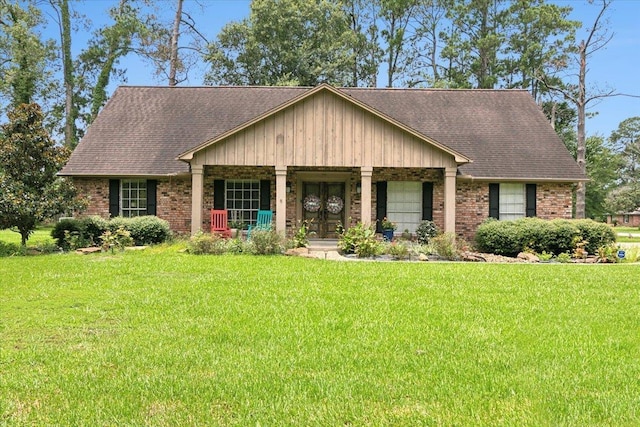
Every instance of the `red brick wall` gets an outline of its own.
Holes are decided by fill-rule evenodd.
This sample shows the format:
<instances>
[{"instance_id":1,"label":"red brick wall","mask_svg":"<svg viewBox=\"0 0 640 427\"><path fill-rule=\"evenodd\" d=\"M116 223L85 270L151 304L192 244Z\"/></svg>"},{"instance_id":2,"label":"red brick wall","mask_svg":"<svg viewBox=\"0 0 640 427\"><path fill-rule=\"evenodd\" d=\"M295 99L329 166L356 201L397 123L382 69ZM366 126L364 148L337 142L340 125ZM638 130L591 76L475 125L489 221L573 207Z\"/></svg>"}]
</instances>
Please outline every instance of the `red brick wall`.
<instances>
[{"instance_id":1,"label":"red brick wall","mask_svg":"<svg viewBox=\"0 0 640 427\"><path fill-rule=\"evenodd\" d=\"M168 221L173 231L180 233L189 233L191 221L191 177L172 177L158 179L157 196L157 216ZM477 226L488 217L488 182L476 182L458 181L456 199L456 233L472 242ZM375 221L376 203L376 181L425 181L434 183L433 217L435 223L440 229L444 229L444 186L442 170L377 168L373 171L372 200L372 213ZM209 211L213 205L213 180L218 179L247 179L270 180L272 206L275 210L275 171L273 167L206 167L204 181L203 212L202 230L207 230L209 226ZM542 219L565 218L572 218L572 184L562 184L546 183L537 185L537 215ZM81 194L89 199L89 206L82 215L97 215L109 218L109 178L74 178L74 183ZM351 216L355 219L360 218L361 206L361 195L356 193L356 184L360 179L360 168L339 170L351 173L351 184L347 188L351 195ZM296 189L294 184L293 191L287 194L287 229L290 231L297 226L296 207ZM297 171L302 169L288 168L287 182L295 183ZM322 167L313 171L324 171Z\"/></svg>"},{"instance_id":2,"label":"red brick wall","mask_svg":"<svg viewBox=\"0 0 640 427\"><path fill-rule=\"evenodd\" d=\"M178 233L189 233L191 220L191 177L176 177L157 179L157 216L168 221L172 230ZM109 219L109 178L74 178L73 181L80 194L89 200L88 208L80 216L88 216L97 215Z\"/></svg>"},{"instance_id":3,"label":"red brick wall","mask_svg":"<svg viewBox=\"0 0 640 427\"><path fill-rule=\"evenodd\" d=\"M476 228L488 217L489 209L489 182L476 182L458 181L456 195L456 233L471 242L474 238ZM536 194L537 198L536 205L537 216L543 219L572 218L572 197L573 185L560 183L543 183L537 185Z\"/></svg>"}]
</instances>

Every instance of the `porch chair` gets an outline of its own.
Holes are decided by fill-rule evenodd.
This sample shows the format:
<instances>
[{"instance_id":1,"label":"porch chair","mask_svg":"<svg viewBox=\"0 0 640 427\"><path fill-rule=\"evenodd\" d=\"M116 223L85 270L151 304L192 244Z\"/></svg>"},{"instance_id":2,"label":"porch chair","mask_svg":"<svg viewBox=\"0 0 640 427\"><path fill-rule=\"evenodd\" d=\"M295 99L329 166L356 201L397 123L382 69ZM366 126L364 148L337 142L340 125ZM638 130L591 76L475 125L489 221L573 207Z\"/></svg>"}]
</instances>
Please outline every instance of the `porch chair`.
<instances>
[{"instance_id":1,"label":"porch chair","mask_svg":"<svg viewBox=\"0 0 640 427\"><path fill-rule=\"evenodd\" d=\"M211 234L216 234L220 235L225 238L231 238L231 230L228 224L228 217L227 210L219 210L211 209Z\"/></svg>"},{"instance_id":2,"label":"porch chair","mask_svg":"<svg viewBox=\"0 0 640 427\"><path fill-rule=\"evenodd\" d=\"M271 230L272 224L273 214L271 210L259 210L257 214L257 218L255 226L249 225L247 233L247 240L249 240L251 236L252 229L259 230Z\"/></svg>"}]
</instances>

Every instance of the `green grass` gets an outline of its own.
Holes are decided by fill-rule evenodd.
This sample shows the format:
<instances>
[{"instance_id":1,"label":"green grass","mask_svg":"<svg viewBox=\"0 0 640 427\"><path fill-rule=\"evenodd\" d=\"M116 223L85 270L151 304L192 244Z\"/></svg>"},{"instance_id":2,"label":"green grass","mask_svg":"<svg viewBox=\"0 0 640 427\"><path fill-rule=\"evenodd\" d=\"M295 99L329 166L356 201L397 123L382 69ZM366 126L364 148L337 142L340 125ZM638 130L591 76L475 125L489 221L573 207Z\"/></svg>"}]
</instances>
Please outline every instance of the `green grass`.
<instances>
[{"instance_id":1,"label":"green grass","mask_svg":"<svg viewBox=\"0 0 640 427\"><path fill-rule=\"evenodd\" d=\"M54 227L47 226L45 227L39 227L32 233L27 242L27 246L35 246L39 244L46 243L54 243L55 241L51 236L51 232ZM2 229L0 232L0 241L9 244L21 244L21 236L19 232L8 229Z\"/></svg>"},{"instance_id":2,"label":"green grass","mask_svg":"<svg viewBox=\"0 0 640 427\"><path fill-rule=\"evenodd\" d=\"M439 263L332 262L286 257L194 256L168 249L151 249L146 251L82 256L76 254L5 258L0 263L0 425L300 425L587 426L640 425L640 299L637 265L523 265Z\"/></svg>"},{"instance_id":3,"label":"green grass","mask_svg":"<svg viewBox=\"0 0 640 427\"><path fill-rule=\"evenodd\" d=\"M613 228L617 235L617 242L622 243L640 243L640 229L637 227L623 227L620 226Z\"/></svg>"}]
</instances>

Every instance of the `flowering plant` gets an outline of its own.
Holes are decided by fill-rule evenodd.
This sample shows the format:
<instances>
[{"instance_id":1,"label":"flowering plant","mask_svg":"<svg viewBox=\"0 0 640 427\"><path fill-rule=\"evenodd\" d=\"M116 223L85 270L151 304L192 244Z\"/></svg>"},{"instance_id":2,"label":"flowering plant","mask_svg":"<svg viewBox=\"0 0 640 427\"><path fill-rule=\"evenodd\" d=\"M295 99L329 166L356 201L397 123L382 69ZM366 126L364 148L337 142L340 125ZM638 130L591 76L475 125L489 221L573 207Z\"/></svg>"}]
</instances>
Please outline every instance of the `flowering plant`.
<instances>
[{"instance_id":1,"label":"flowering plant","mask_svg":"<svg viewBox=\"0 0 640 427\"><path fill-rule=\"evenodd\" d=\"M381 223L381 228L384 230L396 230L397 226L396 223L392 222L386 217L384 217Z\"/></svg>"}]
</instances>

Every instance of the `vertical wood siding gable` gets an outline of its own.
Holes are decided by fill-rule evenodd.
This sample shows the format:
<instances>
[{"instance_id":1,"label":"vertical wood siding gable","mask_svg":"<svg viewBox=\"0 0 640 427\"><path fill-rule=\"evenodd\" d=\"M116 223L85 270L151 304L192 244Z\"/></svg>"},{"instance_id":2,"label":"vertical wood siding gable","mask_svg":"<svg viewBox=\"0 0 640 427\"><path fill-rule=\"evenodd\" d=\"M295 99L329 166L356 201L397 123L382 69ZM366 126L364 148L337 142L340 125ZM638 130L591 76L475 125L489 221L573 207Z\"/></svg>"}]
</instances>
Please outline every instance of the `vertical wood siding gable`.
<instances>
[{"instance_id":1,"label":"vertical wood siding gable","mask_svg":"<svg viewBox=\"0 0 640 427\"><path fill-rule=\"evenodd\" d=\"M202 153L205 165L248 165L253 166L283 164L294 166L323 166L346 167L369 165L376 167L437 167L456 166L452 156L370 112L348 101L328 92L320 92L264 119L204 149ZM285 150L277 150L277 140L283 141ZM284 159L276 158L283 155Z\"/></svg>"}]
</instances>

